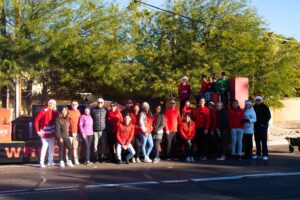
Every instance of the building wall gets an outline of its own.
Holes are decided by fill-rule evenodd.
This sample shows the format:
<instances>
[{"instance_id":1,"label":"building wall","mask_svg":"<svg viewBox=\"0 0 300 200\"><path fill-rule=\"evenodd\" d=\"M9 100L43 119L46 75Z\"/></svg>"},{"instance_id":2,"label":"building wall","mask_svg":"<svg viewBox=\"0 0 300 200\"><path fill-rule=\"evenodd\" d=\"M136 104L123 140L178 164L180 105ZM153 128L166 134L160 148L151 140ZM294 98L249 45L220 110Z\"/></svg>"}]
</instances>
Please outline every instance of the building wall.
<instances>
[{"instance_id":1,"label":"building wall","mask_svg":"<svg viewBox=\"0 0 300 200\"><path fill-rule=\"evenodd\" d=\"M296 98L287 98L281 101L283 102L284 107L279 109L274 109L272 112L272 120L274 124L282 124L295 123L300 124L300 98L298 97L294 97Z\"/></svg>"}]
</instances>

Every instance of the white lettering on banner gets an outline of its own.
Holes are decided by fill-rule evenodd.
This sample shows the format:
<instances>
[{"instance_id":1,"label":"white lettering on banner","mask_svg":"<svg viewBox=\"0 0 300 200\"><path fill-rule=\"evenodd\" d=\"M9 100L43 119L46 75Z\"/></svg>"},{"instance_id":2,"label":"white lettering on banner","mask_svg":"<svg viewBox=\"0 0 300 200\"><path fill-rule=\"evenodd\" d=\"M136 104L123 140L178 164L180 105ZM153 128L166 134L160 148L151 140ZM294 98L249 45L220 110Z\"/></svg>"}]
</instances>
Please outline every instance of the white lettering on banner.
<instances>
[{"instance_id":1,"label":"white lettering on banner","mask_svg":"<svg viewBox=\"0 0 300 200\"><path fill-rule=\"evenodd\" d=\"M8 130L4 129L0 129L0 137L3 137L7 135L8 134Z\"/></svg>"}]
</instances>

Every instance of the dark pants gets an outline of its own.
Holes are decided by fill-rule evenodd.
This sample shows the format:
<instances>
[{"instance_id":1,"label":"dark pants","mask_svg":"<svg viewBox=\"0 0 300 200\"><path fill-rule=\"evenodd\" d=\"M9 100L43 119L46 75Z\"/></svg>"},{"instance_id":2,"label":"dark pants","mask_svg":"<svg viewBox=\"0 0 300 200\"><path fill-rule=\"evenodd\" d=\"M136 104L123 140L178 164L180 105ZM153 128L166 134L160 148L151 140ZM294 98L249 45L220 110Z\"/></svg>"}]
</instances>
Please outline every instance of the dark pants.
<instances>
[{"instance_id":1,"label":"dark pants","mask_svg":"<svg viewBox=\"0 0 300 200\"><path fill-rule=\"evenodd\" d=\"M262 153L264 157L265 156L269 156L268 155L267 138L268 126L269 125L266 125L262 126L255 126L255 132L254 137L255 135L256 149L256 154L257 156L261 156Z\"/></svg>"},{"instance_id":2,"label":"dark pants","mask_svg":"<svg viewBox=\"0 0 300 200\"><path fill-rule=\"evenodd\" d=\"M244 140L244 146L245 154L245 158L249 158L248 159L252 158L253 142L253 134L243 134Z\"/></svg>"},{"instance_id":3,"label":"dark pants","mask_svg":"<svg viewBox=\"0 0 300 200\"><path fill-rule=\"evenodd\" d=\"M193 157L194 155L193 146L193 142L192 140L189 144L186 140L184 143L185 153L186 157Z\"/></svg>"},{"instance_id":4,"label":"dark pants","mask_svg":"<svg viewBox=\"0 0 300 200\"><path fill-rule=\"evenodd\" d=\"M84 136L83 139L84 139L85 153L85 161L90 161L90 157L91 147L93 139L93 135L87 135L89 136ZM98 153L97 151L97 155L98 157Z\"/></svg>"},{"instance_id":5,"label":"dark pants","mask_svg":"<svg viewBox=\"0 0 300 200\"><path fill-rule=\"evenodd\" d=\"M229 92L227 91L220 91L219 94L219 96L221 100L222 103L223 101L224 106L227 108L229 101Z\"/></svg>"},{"instance_id":6,"label":"dark pants","mask_svg":"<svg viewBox=\"0 0 300 200\"><path fill-rule=\"evenodd\" d=\"M110 132L109 131L108 137L109 153L109 158L112 160L116 159L115 158L115 151L116 137L116 133Z\"/></svg>"},{"instance_id":7,"label":"dark pants","mask_svg":"<svg viewBox=\"0 0 300 200\"><path fill-rule=\"evenodd\" d=\"M218 152L219 156L224 156L222 155L226 156L228 147L227 144L228 146L228 137L227 132L221 132L220 135L220 137L218 137L218 144L219 142Z\"/></svg>"},{"instance_id":8,"label":"dark pants","mask_svg":"<svg viewBox=\"0 0 300 200\"><path fill-rule=\"evenodd\" d=\"M204 133L205 129L203 128L197 128L196 133L196 142L198 147L199 155L202 156L206 156L207 154L207 138L208 138L207 134Z\"/></svg>"},{"instance_id":9,"label":"dark pants","mask_svg":"<svg viewBox=\"0 0 300 200\"><path fill-rule=\"evenodd\" d=\"M160 144L162 140L160 139L154 139L154 148L155 156L154 154L155 157L153 158L159 158L160 157L159 154L160 156L159 148L159 144Z\"/></svg>"},{"instance_id":10,"label":"dark pants","mask_svg":"<svg viewBox=\"0 0 300 200\"><path fill-rule=\"evenodd\" d=\"M217 155L217 139L218 139L216 134L208 134L208 155L213 158L214 157Z\"/></svg>"},{"instance_id":11,"label":"dark pants","mask_svg":"<svg viewBox=\"0 0 300 200\"><path fill-rule=\"evenodd\" d=\"M68 157L69 159L72 158L72 145L70 139L71 138L63 138L63 140L61 143L58 139L59 151L59 159L60 161L64 160L64 151L65 147L67 148L68 152Z\"/></svg>"},{"instance_id":12,"label":"dark pants","mask_svg":"<svg viewBox=\"0 0 300 200\"><path fill-rule=\"evenodd\" d=\"M142 144L140 135L134 135L132 140L131 143L136 152L135 157L136 158L140 158L141 146Z\"/></svg>"},{"instance_id":13,"label":"dark pants","mask_svg":"<svg viewBox=\"0 0 300 200\"><path fill-rule=\"evenodd\" d=\"M176 156L177 142L177 136L176 132L170 132L170 133L166 135L167 147L166 149L168 150L166 152L167 158L171 158Z\"/></svg>"},{"instance_id":14,"label":"dark pants","mask_svg":"<svg viewBox=\"0 0 300 200\"><path fill-rule=\"evenodd\" d=\"M185 102L189 100L190 99L185 99L187 100L180 100L180 114L182 114L182 110L185 104Z\"/></svg>"}]
</instances>

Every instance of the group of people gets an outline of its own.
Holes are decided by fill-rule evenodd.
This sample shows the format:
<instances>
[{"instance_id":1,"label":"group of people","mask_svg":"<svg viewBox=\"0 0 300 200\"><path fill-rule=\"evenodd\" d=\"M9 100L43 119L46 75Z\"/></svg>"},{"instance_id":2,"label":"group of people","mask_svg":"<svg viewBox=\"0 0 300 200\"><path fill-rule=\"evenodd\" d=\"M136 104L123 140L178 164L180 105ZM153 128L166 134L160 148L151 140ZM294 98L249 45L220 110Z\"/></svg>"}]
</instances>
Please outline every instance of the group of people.
<instances>
[{"instance_id":1,"label":"group of people","mask_svg":"<svg viewBox=\"0 0 300 200\"><path fill-rule=\"evenodd\" d=\"M109 110L105 107L103 98L97 99L97 106L91 107L87 105L82 115L78 109L78 101L72 101L71 110L64 106L59 113L56 109L56 100L49 100L47 107L39 111L34 121L34 127L42 142L42 149L40 157L40 167L45 168L45 157L48 149L48 166L54 165L53 156L53 146L56 138L59 148L60 167L65 168L65 162L69 167L79 164L78 146L81 137L84 142L84 164L89 165L93 161L97 163L106 160L110 160L119 164L124 163L138 163L142 161L146 163L158 163L163 155L165 160L176 160L183 154L187 162L194 162L196 157L203 161L209 158L224 160L229 156L238 160L242 159L242 148L245 152L244 159L255 159L259 158L268 159L267 137L268 123L271 117L269 108L263 102L263 96L256 96L254 105L250 100L245 102L245 109L240 109L238 100L233 100L228 110L221 101L215 104L210 101L207 106L205 97L201 96L197 107L192 107L188 98L180 110L176 109L176 100L171 98L164 112L161 105L155 106L155 110L153 114L148 102L134 104L132 100L127 100L125 109L120 112L116 102L110 102ZM256 154L252 155L253 135L255 136L256 148ZM90 152L94 154L92 159ZM231 153L227 152L231 149Z\"/></svg>"}]
</instances>

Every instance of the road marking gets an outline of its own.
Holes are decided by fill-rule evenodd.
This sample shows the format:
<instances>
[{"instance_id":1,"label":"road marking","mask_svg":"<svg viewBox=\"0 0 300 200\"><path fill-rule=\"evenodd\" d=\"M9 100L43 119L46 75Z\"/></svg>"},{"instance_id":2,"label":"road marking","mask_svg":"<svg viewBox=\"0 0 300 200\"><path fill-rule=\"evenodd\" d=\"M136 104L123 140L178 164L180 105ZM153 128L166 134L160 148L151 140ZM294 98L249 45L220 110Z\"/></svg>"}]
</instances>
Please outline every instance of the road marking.
<instances>
[{"instance_id":1,"label":"road marking","mask_svg":"<svg viewBox=\"0 0 300 200\"><path fill-rule=\"evenodd\" d=\"M188 182L202 182L221 181L236 180L249 179L269 177L297 176L300 175L300 172L284 172L286 173L279 172L274 172L276 173L253 174L240 175L230 176L217 177L199 178L186 179L170 180L151 181L137 182L122 183L106 184L100 183L102 184L87 185L83 187L88 190L93 189L99 188L118 187L130 187L135 186L140 187L152 185L165 184L187 183ZM14 195L35 194L45 192L57 192L74 191L78 190L81 186L64 186L64 187L42 188L28 189L14 190L0 191L0 195L10 196Z\"/></svg>"}]
</instances>

